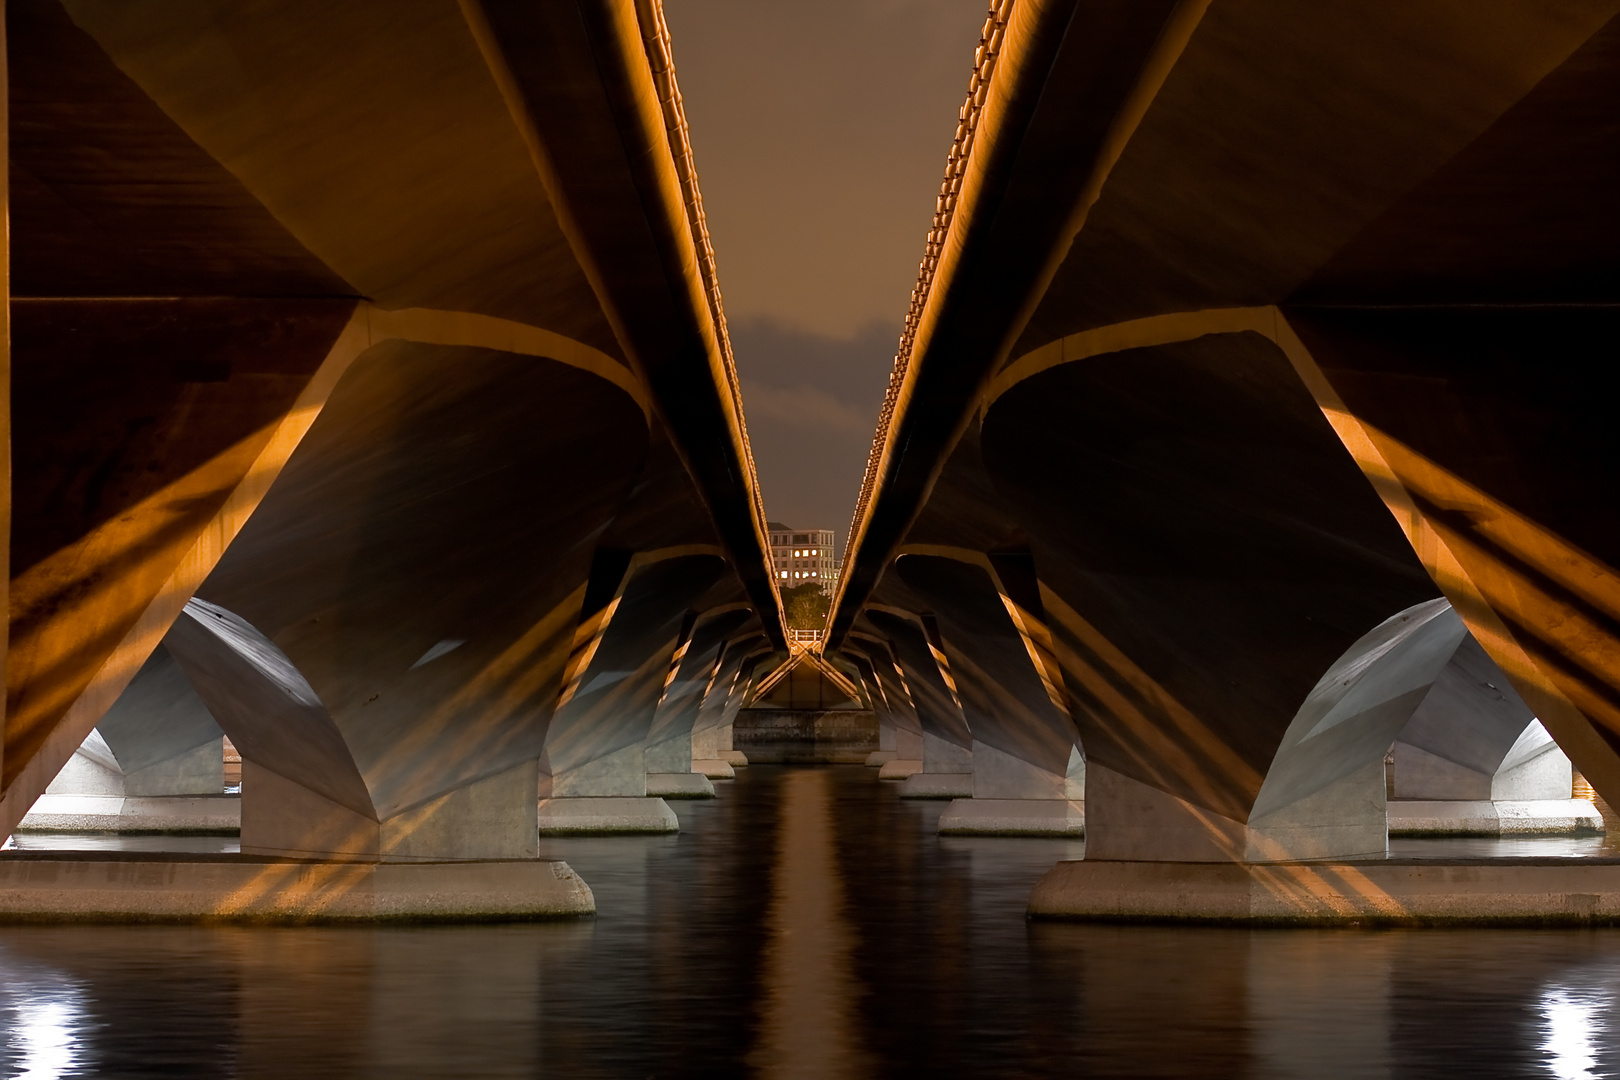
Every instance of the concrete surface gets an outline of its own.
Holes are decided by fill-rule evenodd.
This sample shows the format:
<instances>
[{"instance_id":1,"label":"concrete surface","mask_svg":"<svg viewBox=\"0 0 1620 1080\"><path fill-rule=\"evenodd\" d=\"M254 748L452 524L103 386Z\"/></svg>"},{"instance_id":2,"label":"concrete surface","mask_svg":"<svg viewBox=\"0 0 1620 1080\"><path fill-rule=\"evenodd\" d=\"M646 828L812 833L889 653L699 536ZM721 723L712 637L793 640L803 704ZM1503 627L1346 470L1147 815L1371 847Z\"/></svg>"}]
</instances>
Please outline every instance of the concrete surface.
<instances>
[{"instance_id":1,"label":"concrete surface","mask_svg":"<svg viewBox=\"0 0 1620 1080\"><path fill-rule=\"evenodd\" d=\"M1489 860L1374 860L1353 862L1231 863L1072 861L1059 863L1034 887L1029 906L1031 916L1108 921L1175 921L1288 925L1601 924L1620 922L1620 860L1498 858Z\"/></svg>"},{"instance_id":2,"label":"concrete surface","mask_svg":"<svg viewBox=\"0 0 1620 1080\"><path fill-rule=\"evenodd\" d=\"M15 831L22 832L95 832L205 834L234 835L240 832L242 803L239 796L195 796L139 797L47 794L39 798Z\"/></svg>"},{"instance_id":3,"label":"concrete surface","mask_svg":"<svg viewBox=\"0 0 1620 1080\"><path fill-rule=\"evenodd\" d=\"M939 818L939 835L973 835L1059 837L1079 838L1085 835L1084 803L1077 801L1054 799L971 799L954 800Z\"/></svg>"},{"instance_id":4,"label":"concrete surface","mask_svg":"<svg viewBox=\"0 0 1620 1080\"><path fill-rule=\"evenodd\" d=\"M1499 800L1444 801L1432 800L1393 800L1388 803L1388 833L1392 836L1544 836L1602 834L1605 830L1603 818L1591 801L1574 799L1521 801Z\"/></svg>"},{"instance_id":5,"label":"concrete surface","mask_svg":"<svg viewBox=\"0 0 1620 1080\"><path fill-rule=\"evenodd\" d=\"M147 853L8 852L0 861L0 921L152 922L157 921L331 922L390 920L475 921L581 916L595 913L594 894L565 862L534 860L408 864L300 861L233 855L174 855Z\"/></svg>"},{"instance_id":6,"label":"concrete surface","mask_svg":"<svg viewBox=\"0 0 1620 1080\"><path fill-rule=\"evenodd\" d=\"M561 835L587 833L670 833L679 831L678 819L662 798L587 797L583 798L556 798L540 800L538 806L539 834L544 835Z\"/></svg>"},{"instance_id":7,"label":"concrete surface","mask_svg":"<svg viewBox=\"0 0 1620 1080\"><path fill-rule=\"evenodd\" d=\"M705 775L695 772L683 773L648 773L647 778L647 793L649 797L695 799L712 798L716 795L713 785Z\"/></svg>"},{"instance_id":8,"label":"concrete surface","mask_svg":"<svg viewBox=\"0 0 1620 1080\"><path fill-rule=\"evenodd\" d=\"M897 758L882 765L879 774L879 780L904 780L911 776L922 772L923 762L919 759L907 759Z\"/></svg>"},{"instance_id":9,"label":"concrete surface","mask_svg":"<svg viewBox=\"0 0 1620 1080\"><path fill-rule=\"evenodd\" d=\"M917 772L903 779L899 797L917 799L964 799L973 797L973 773L962 773Z\"/></svg>"}]
</instances>

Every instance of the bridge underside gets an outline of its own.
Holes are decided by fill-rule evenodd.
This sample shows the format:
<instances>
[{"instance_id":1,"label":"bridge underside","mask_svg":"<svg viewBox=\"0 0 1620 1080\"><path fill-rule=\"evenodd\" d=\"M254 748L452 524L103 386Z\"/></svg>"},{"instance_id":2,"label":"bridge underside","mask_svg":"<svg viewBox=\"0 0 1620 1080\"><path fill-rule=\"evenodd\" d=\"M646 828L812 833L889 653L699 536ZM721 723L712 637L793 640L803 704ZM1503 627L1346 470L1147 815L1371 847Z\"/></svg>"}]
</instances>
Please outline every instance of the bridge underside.
<instances>
[{"instance_id":1,"label":"bridge underside","mask_svg":"<svg viewBox=\"0 0 1620 1080\"><path fill-rule=\"evenodd\" d=\"M1020 3L992 11L978 73L988 88L969 98L855 524L827 644L853 659L897 732L910 723L966 756L976 799L1003 783L1007 799L1062 800L1064 780L1083 771L1088 860L1264 862L1384 853L1388 752L1398 800L1475 805L1568 797L1544 733L1609 803L1620 799L1620 521L1606 493L1620 476L1611 420L1615 375L1590 357L1616 328L1620 98L1620 4L1499 5L1485 21L1467 4L1293 5L1267 0L1166 3Z\"/></svg>"},{"instance_id":2,"label":"bridge underside","mask_svg":"<svg viewBox=\"0 0 1620 1080\"><path fill-rule=\"evenodd\" d=\"M273 856L374 861L533 858L538 800L573 783L628 750L649 764L625 785L645 796L647 768L689 773L701 706L712 741L747 650L785 647L736 380L661 14L656 5L364 0L266 5L20 0L7 5L11 362L11 608L0 798L0 832L10 832L81 746L106 745L119 782L207 743L217 776L221 732L243 757L243 849ZM706 696L722 670L730 681L716 703Z\"/></svg>"}]
</instances>

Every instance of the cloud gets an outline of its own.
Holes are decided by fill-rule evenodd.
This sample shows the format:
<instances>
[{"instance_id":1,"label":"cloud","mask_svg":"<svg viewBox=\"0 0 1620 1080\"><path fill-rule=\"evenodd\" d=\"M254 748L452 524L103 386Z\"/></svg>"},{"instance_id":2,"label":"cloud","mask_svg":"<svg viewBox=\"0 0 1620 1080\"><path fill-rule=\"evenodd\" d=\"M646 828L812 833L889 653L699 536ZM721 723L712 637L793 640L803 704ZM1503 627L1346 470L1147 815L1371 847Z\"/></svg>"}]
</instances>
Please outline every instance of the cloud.
<instances>
[{"instance_id":1,"label":"cloud","mask_svg":"<svg viewBox=\"0 0 1620 1080\"><path fill-rule=\"evenodd\" d=\"M870 437L875 417L840 400L828 392L804 385L790 388L782 388L756 380L744 380L743 387L745 410L752 430L755 426L784 425L798 429L826 430L831 435L852 433Z\"/></svg>"},{"instance_id":2,"label":"cloud","mask_svg":"<svg viewBox=\"0 0 1620 1080\"><path fill-rule=\"evenodd\" d=\"M742 382L745 414L767 511L772 518L802 528L831 528L843 539L859 492L898 337L898 326L872 323L851 337L824 336L769 320L745 320L730 329Z\"/></svg>"}]
</instances>

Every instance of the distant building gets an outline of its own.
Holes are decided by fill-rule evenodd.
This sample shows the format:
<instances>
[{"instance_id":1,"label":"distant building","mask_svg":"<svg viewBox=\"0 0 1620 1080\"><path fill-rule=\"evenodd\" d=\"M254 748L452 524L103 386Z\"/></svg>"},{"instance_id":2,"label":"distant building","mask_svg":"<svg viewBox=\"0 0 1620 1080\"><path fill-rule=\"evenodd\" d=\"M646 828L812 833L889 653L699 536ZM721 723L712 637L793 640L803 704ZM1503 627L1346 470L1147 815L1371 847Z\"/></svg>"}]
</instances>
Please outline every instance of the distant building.
<instances>
[{"instance_id":1,"label":"distant building","mask_svg":"<svg viewBox=\"0 0 1620 1080\"><path fill-rule=\"evenodd\" d=\"M839 565L834 546L835 533L831 530L796 530L777 522L768 522L768 530L773 564L779 587L788 588L810 582L819 584L825 593L831 594L838 579Z\"/></svg>"}]
</instances>

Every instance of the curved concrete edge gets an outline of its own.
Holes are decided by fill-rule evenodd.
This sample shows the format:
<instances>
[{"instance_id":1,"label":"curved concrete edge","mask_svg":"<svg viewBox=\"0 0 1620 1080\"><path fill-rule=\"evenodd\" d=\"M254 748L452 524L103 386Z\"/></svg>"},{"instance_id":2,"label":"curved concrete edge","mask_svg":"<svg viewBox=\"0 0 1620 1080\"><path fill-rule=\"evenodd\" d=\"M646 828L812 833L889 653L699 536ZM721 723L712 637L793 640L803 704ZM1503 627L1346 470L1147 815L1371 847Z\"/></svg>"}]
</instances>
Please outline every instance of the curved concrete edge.
<instances>
[{"instance_id":1,"label":"curved concrete edge","mask_svg":"<svg viewBox=\"0 0 1620 1080\"><path fill-rule=\"evenodd\" d=\"M234 855L207 856L139 853L29 852L0 856L0 922L217 922L280 923L406 921L515 921L586 916L596 913L593 892L564 861L525 860L422 863L342 863L268 859Z\"/></svg>"},{"instance_id":2,"label":"curved concrete edge","mask_svg":"<svg viewBox=\"0 0 1620 1080\"><path fill-rule=\"evenodd\" d=\"M611 797L566 797L541 800L538 805L539 833L543 835L674 833L679 831L679 823L675 814L661 798Z\"/></svg>"},{"instance_id":3,"label":"curved concrete edge","mask_svg":"<svg viewBox=\"0 0 1620 1080\"><path fill-rule=\"evenodd\" d=\"M971 799L973 792L973 777L971 773L939 773L917 772L906 778L901 786L900 797L914 799Z\"/></svg>"},{"instance_id":4,"label":"curved concrete edge","mask_svg":"<svg viewBox=\"0 0 1620 1080\"><path fill-rule=\"evenodd\" d=\"M735 775L733 766L727 761L720 759L694 759L692 763L693 772L702 775L711 781L715 779L733 779Z\"/></svg>"},{"instance_id":5,"label":"curved concrete edge","mask_svg":"<svg viewBox=\"0 0 1620 1080\"><path fill-rule=\"evenodd\" d=\"M1363 862L1250 864L1077 861L1058 863L1032 891L1028 912L1033 917L1125 922L1182 922L1288 926L1429 925L1564 925L1620 924L1620 860L1571 858L1504 858L1487 860L1372 860Z\"/></svg>"},{"instance_id":6,"label":"curved concrete edge","mask_svg":"<svg viewBox=\"0 0 1620 1080\"><path fill-rule=\"evenodd\" d=\"M1489 801L1391 800L1387 805L1388 832L1392 836L1532 836L1597 835L1606 831L1602 817L1590 800L1569 799L1563 800Z\"/></svg>"},{"instance_id":7,"label":"curved concrete edge","mask_svg":"<svg viewBox=\"0 0 1620 1080\"><path fill-rule=\"evenodd\" d=\"M1022 799L956 799L941 815L938 828L939 835L968 835L1082 838L1084 834L1084 804L1077 801Z\"/></svg>"},{"instance_id":8,"label":"curved concrete edge","mask_svg":"<svg viewBox=\"0 0 1620 1080\"><path fill-rule=\"evenodd\" d=\"M894 759L882 765L879 774L879 780L904 780L915 774L923 772L923 762L918 759Z\"/></svg>"},{"instance_id":9,"label":"curved concrete edge","mask_svg":"<svg viewBox=\"0 0 1620 1080\"><path fill-rule=\"evenodd\" d=\"M715 797L715 790L708 777L700 772L682 773L649 773L646 777L646 792L649 797L659 798L696 799Z\"/></svg>"},{"instance_id":10,"label":"curved concrete edge","mask_svg":"<svg viewBox=\"0 0 1620 1080\"><path fill-rule=\"evenodd\" d=\"M734 768L740 768L749 766L749 760L744 752L737 750L721 751L721 758Z\"/></svg>"},{"instance_id":11,"label":"curved concrete edge","mask_svg":"<svg viewBox=\"0 0 1620 1080\"><path fill-rule=\"evenodd\" d=\"M880 767L897 759L897 751L891 750L876 750L868 754L864 764L868 767Z\"/></svg>"},{"instance_id":12,"label":"curved concrete edge","mask_svg":"<svg viewBox=\"0 0 1620 1080\"><path fill-rule=\"evenodd\" d=\"M41 796L19 824L17 832L107 832L143 834L237 835L241 825L241 801L239 796L186 796L140 797L47 794Z\"/></svg>"}]
</instances>

